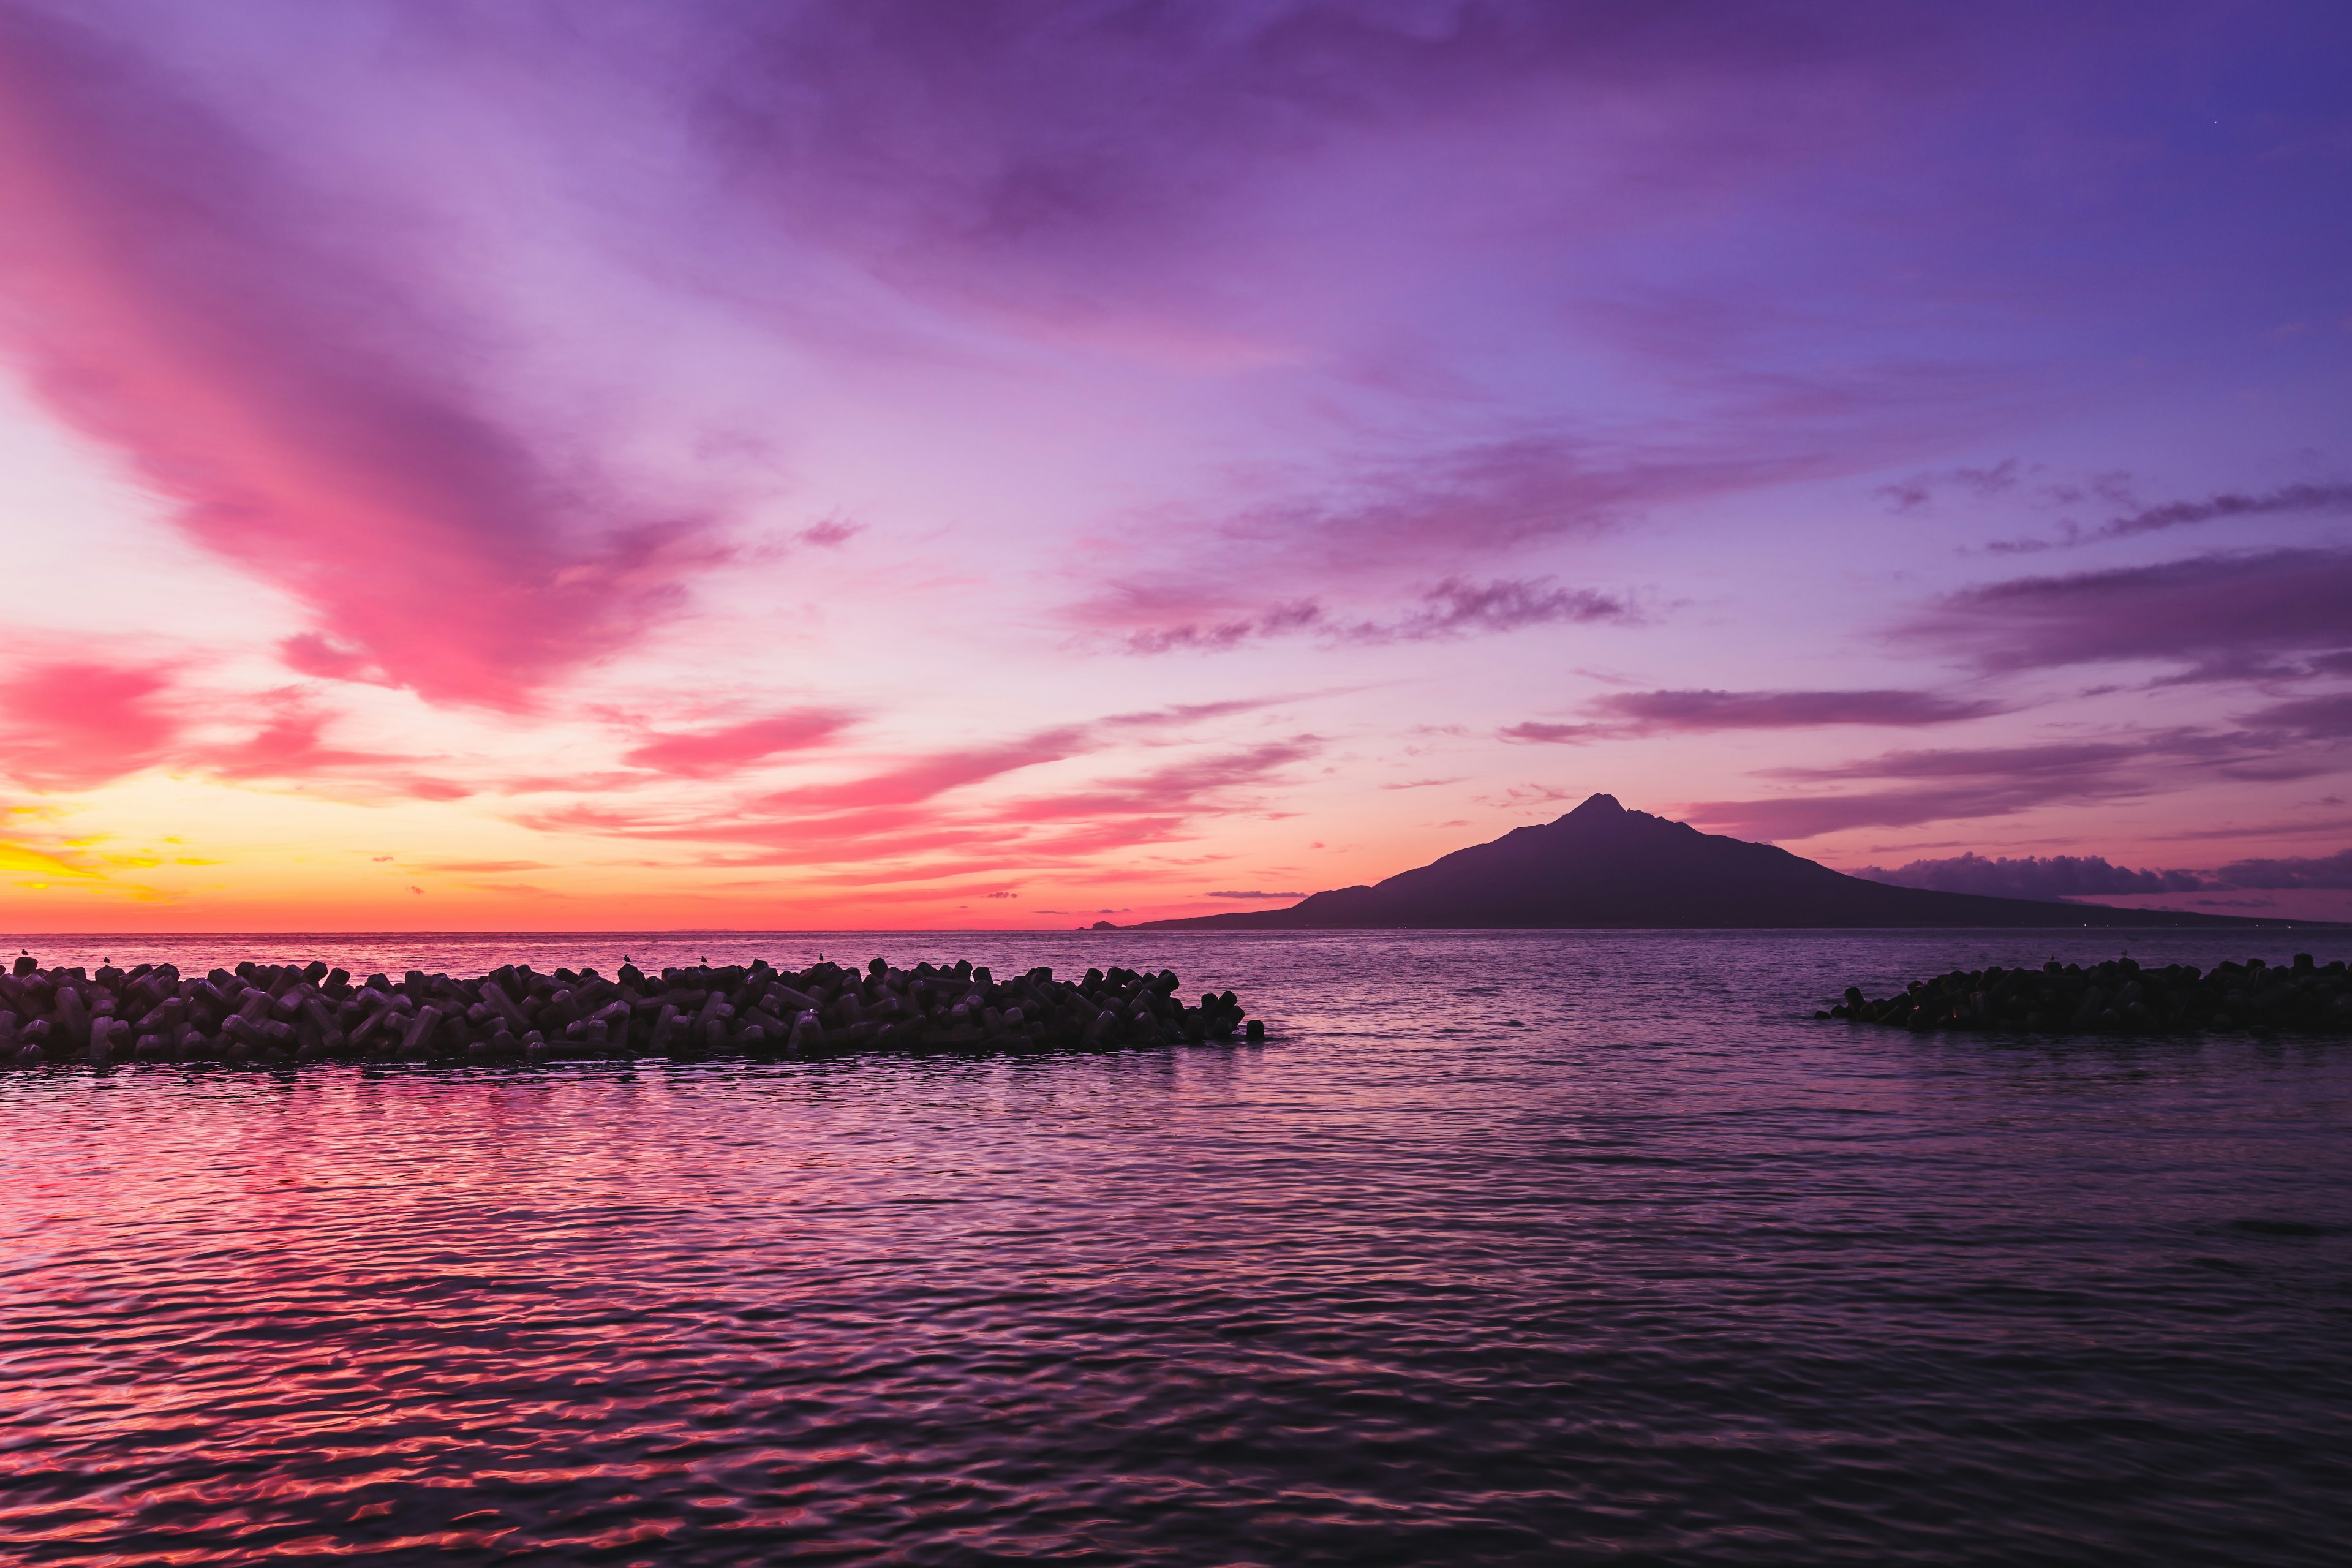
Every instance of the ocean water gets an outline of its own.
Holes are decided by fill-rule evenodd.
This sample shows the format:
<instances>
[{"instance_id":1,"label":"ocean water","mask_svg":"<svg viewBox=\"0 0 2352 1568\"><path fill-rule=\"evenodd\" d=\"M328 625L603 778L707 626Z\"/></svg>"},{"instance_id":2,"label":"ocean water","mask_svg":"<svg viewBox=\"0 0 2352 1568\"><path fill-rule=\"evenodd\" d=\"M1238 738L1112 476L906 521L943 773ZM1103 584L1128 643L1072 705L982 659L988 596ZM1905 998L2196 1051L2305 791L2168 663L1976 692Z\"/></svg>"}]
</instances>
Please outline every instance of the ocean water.
<instances>
[{"instance_id":1,"label":"ocean water","mask_svg":"<svg viewBox=\"0 0 2352 1568\"><path fill-rule=\"evenodd\" d=\"M1174 966L1189 993L1232 987L1272 1031L1264 1047L524 1068L62 1068L0 1073L0 1556L26 1563L408 1562L1074 1563L2340 1563L2352 1520L2352 1043L2285 1038L2071 1040L1910 1034L1811 1018L1842 991L1999 961L2288 957L2287 933L1175 933L56 940L33 944L46 962L324 958L359 971L772 958Z\"/></svg>"}]
</instances>

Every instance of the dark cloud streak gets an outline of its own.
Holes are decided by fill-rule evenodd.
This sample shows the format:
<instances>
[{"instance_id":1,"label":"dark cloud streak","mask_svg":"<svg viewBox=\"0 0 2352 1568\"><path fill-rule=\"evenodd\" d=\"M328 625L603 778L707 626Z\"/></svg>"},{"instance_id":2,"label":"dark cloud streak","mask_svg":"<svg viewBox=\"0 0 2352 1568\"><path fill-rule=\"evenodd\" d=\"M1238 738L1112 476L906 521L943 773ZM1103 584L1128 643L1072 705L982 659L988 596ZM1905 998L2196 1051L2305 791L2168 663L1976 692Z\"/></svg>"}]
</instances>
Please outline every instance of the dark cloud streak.
<instances>
[{"instance_id":1,"label":"dark cloud streak","mask_svg":"<svg viewBox=\"0 0 2352 1568\"><path fill-rule=\"evenodd\" d=\"M2352 511L2352 483L2296 483L2257 495L2228 491L2195 500L2172 502L2147 508L2111 520L2098 531L2104 537L2125 537L2187 525L2293 513Z\"/></svg>"},{"instance_id":2,"label":"dark cloud streak","mask_svg":"<svg viewBox=\"0 0 2352 1568\"><path fill-rule=\"evenodd\" d=\"M2293 548L2253 552L2216 552L2147 566L2008 580L1953 595L1899 630L1901 640L1946 647L1989 669L2045 668L2088 663L2140 660L2180 663L2209 658L2240 660L2251 654L2342 650L2352 631L2352 549Z\"/></svg>"},{"instance_id":3,"label":"dark cloud streak","mask_svg":"<svg viewBox=\"0 0 2352 1568\"><path fill-rule=\"evenodd\" d=\"M2001 713L2004 706L1990 700L1961 700L1927 691L1883 689L1843 690L1760 690L1667 689L1611 693L1595 700L1591 710L1618 719L1638 732L1684 731L1696 732L1741 729L1777 729L1839 725L1915 727L1957 722Z\"/></svg>"},{"instance_id":4,"label":"dark cloud streak","mask_svg":"<svg viewBox=\"0 0 2352 1568\"><path fill-rule=\"evenodd\" d=\"M1255 615L1203 625L1194 622L1128 633L1123 643L1129 653L1151 655L1180 651L1224 651L1253 642L1295 635L1316 635L1330 646L1439 641L1511 632L1539 626L1634 622L1639 615L1624 598L1594 591L1551 586L1548 580L1498 579L1481 584L1449 578L1422 595L1420 607L1391 619L1339 622L1311 599L1279 605Z\"/></svg>"}]
</instances>

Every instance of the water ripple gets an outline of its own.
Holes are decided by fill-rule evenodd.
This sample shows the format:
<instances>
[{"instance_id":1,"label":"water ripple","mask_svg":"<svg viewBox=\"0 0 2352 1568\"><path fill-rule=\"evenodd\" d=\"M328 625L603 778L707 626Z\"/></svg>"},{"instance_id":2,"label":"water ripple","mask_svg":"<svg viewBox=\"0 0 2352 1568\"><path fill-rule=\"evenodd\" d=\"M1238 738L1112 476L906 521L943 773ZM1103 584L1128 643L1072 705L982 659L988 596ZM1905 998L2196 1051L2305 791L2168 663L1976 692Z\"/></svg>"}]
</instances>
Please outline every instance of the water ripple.
<instances>
[{"instance_id":1,"label":"water ripple","mask_svg":"<svg viewBox=\"0 0 2352 1568\"><path fill-rule=\"evenodd\" d=\"M1276 1030L1265 1048L525 1069L62 1070L0 1076L0 1536L23 1562L127 1564L520 1557L594 1563L878 1563L2329 1562L2352 1529L2346 1334L2352 1314L2352 1051L2338 1044L1921 1038L1810 1020L1847 982L2014 957L2000 933L1226 937L895 938L893 958L969 956L1003 967L1148 960L1244 994ZM2138 937L2138 953L2212 962L2199 939Z\"/></svg>"}]
</instances>

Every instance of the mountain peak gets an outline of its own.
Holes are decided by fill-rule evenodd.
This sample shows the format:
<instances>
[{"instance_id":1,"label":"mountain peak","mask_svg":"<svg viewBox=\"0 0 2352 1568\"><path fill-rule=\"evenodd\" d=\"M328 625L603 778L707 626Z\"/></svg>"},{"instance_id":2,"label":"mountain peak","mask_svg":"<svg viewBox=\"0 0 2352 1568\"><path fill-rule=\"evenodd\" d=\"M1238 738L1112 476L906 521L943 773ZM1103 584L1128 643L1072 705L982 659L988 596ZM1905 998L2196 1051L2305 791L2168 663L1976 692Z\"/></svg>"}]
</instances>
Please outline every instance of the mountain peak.
<instances>
[{"instance_id":1,"label":"mountain peak","mask_svg":"<svg viewBox=\"0 0 2352 1568\"><path fill-rule=\"evenodd\" d=\"M1145 929L1195 926L1242 929L1591 929L2188 926L2255 925L2216 916L1934 892L1856 879L1775 847L1710 835L1672 819L1627 809L1611 794L1595 794L1552 823L1517 827L1490 842L1461 849L1376 884L1319 892L1291 908L1145 922Z\"/></svg>"}]
</instances>

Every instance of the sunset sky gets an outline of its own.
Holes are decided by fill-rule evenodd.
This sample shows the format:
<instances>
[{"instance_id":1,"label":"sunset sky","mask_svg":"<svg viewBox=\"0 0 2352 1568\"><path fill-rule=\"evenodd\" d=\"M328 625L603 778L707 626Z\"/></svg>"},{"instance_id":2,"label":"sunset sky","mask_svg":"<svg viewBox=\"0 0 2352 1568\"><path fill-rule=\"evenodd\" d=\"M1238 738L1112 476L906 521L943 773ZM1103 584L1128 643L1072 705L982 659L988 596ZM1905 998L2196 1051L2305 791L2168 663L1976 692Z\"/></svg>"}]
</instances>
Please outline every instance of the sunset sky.
<instances>
[{"instance_id":1,"label":"sunset sky","mask_svg":"<svg viewBox=\"0 0 2352 1568\"><path fill-rule=\"evenodd\" d=\"M1391 873L1565 810L1591 792L1849 868L1978 858L2084 857L2176 876L2142 902L2352 919L2352 8L2337 4L1926 5L705 3L701 0L0 0L0 925L17 931L1062 926L1266 906Z\"/></svg>"}]
</instances>

